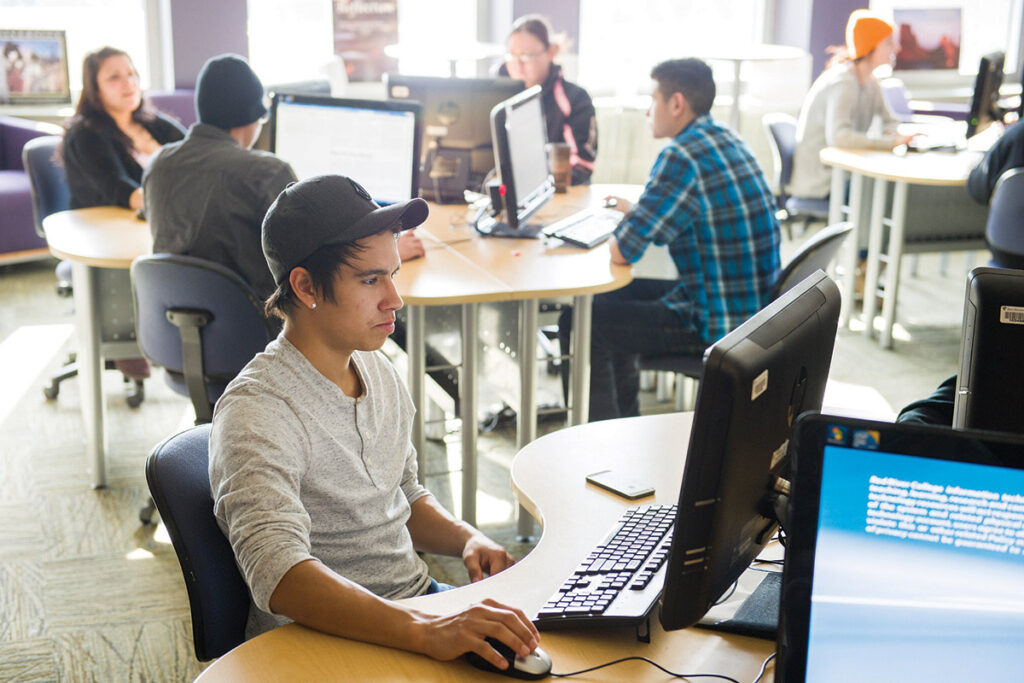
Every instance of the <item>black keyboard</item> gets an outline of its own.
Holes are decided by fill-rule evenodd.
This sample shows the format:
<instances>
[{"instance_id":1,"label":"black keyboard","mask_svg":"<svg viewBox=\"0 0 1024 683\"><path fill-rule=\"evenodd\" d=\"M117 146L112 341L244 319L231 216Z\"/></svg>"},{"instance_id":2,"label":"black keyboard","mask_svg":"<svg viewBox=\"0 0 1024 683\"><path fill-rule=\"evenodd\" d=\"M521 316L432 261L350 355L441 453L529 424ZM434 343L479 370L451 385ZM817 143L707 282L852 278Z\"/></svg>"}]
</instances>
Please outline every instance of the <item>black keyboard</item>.
<instances>
[{"instance_id":1,"label":"black keyboard","mask_svg":"<svg viewBox=\"0 0 1024 683\"><path fill-rule=\"evenodd\" d=\"M665 563L669 550L677 505L653 504L628 509L607 535L576 568L536 615L534 622L541 631L580 627L626 626L639 624L647 618L657 603L664 583Z\"/></svg>"},{"instance_id":2,"label":"black keyboard","mask_svg":"<svg viewBox=\"0 0 1024 683\"><path fill-rule=\"evenodd\" d=\"M543 232L546 236L558 238L571 245L589 249L604 241L611 236L624 214L612 209L586 209L573 214L546 227Z\"/></svg>"}]
</instances>

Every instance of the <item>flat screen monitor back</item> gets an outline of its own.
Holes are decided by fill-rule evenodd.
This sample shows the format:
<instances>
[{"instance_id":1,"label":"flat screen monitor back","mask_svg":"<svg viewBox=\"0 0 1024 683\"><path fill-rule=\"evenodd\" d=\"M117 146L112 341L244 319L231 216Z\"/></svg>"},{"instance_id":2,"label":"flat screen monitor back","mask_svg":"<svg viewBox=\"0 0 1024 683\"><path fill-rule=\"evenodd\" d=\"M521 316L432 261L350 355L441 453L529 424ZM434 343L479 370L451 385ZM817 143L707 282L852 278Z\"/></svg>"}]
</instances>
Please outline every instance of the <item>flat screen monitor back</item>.
<instances>
[{"instance_id":1,"label":"flat screen monitor back","mask_svg":"<svg viewBox=\"0 0 1024 683\"><path fill-rule=\"evenodd\" d=\"M491 113L491 125L498 180L497 202L492 194L492 201L498 204L505 221L496 221L493 216L481 216L476 222L476 229L484 234L508 237L536 237L543 226L528 223L528 219L554 196L554 181L548 169L546 151L547 135L541 100L542 94L540 86L533 87L494 107Z\"/></svg>"},{"instance_id":2,"label":"flat screen monitor back","mask_svg":"<svg viewBox=\"0 0 1024 683\"><path fill-rule=\"evenodd\" d=\"M310 95L278 93L274 96L271 112L271 150L291 165L300 179L323 174L339 174L349 176L364 186L377 202L387 204L406 200L415 196L418 181L420 140L418 121L421 107L418 103L343 99Z\"/></svg>"},{"instance_id":3,"label":"flat screen monitor back","mask_svg":"<svg viewBox=\"0 0 1024 683\"><path fill-rule=\"evenodd\" d=\"M448 78L404 75L393 73L385 73L385 86L388 98L400 101L416 101L422 104L423 150L420 163L424 166L421 183L424 190L431 189L431 166L443 166L446 159L469 158L469 170L462 189L478 190L483 179L494 167L494 161L490 123L490 112L494 106L522 91L524 86L521 81L505 78Z\"/></svg>"},{"instance_id":4,"label":"flat screen monitor back","mask_svg":"<svg viewBox=\"0 0 1024 683\"><path fill-rule=\"evenodd\" d=\"M968 277L962 332L957 390L954 405L954 427L1024 433L1022 410L1024 402L1024 365L1021 358L1024 347L1024 271L1000 268L979 267L972 270Z\"/></svg>"},{"instance_id":5,"label":"flat screen monitor back","mask_svg":"<svg viewBox=\"0 0 1024 683\"><path fill-rule=\"evenodd\" d=\"M981 58L972 96L968 121L967 134L968 138L983 131L993 122L1001 119L1002 115L998 104L1000 88L1002 84L1005 54L1001 52L993 52Z\"/></svg>"},{"instance_id":6,"label":"flat screen monitor back","mask_svg":"<svg viewBox=\"0 0 1024 683\"><path fill-rule=\"evenodd\" d=\"M778 526L770 497L776 482L789 476L788 448L792 423L800 412L820 409L829 371L838 322L840 295L835 284L820 269L707 349L684 471L659 619L666 630L685 628L697 623L770 541Z\"/></svg>"}]
</instances>

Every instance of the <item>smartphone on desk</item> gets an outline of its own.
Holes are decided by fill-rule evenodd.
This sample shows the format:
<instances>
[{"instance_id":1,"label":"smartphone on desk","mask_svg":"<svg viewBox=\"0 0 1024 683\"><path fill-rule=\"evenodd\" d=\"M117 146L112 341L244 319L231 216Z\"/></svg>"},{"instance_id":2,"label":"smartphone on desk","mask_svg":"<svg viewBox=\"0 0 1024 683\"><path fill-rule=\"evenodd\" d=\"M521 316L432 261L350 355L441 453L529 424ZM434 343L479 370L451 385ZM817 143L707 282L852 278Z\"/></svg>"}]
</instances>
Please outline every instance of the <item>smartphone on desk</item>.
<instances>
[{"instance_id":1,"label":"smartphone on desk","mask_svg":"<svg viewBox=\"0 0 1024 683\"><path fill-rule=\"evenodd\" d=\"M639 480L633 475L621 471L606 469L586 476L586 481L627 499L632 500L653 495L655 491L653 487Z\"/></svg>"}]
</instances>

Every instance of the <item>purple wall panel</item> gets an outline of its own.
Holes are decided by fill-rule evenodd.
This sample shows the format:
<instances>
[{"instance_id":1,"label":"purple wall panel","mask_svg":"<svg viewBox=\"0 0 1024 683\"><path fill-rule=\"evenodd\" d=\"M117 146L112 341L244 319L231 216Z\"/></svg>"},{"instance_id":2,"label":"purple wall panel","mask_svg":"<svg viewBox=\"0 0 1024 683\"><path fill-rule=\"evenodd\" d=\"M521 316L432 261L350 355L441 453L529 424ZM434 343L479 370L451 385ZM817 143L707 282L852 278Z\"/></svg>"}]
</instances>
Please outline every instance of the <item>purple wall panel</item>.
<instances>
[{"instance_id":1,"label":"purple wall panel","mask_svg":"<svg viewBox=\"0 0 1024 683\"><path fill-rule=\"evenodd\" d=\"M235 53L248 57L247 16L247 0L171 0L171 25L174 67L175 89L193 89L197 75L205 61L213 56L224 53Z\"/></svg>"}]
</instances>

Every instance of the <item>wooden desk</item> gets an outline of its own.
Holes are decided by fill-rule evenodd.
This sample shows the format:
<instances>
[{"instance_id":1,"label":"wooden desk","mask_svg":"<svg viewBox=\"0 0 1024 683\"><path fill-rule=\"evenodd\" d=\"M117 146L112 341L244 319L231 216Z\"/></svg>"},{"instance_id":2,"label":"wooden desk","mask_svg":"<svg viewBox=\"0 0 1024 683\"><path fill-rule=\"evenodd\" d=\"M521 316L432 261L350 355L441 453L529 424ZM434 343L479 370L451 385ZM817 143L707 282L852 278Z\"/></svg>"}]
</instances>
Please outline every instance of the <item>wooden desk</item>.
<instances>
[{"instance_id":1,"label":"wooden desk","mask_svg":"<svg viewBox=\"0 0 1024 683\"><path fill-rule=\"evenodd\" d=\"M78 345L77 358L87 454L92 466L92 484L95 489L107 484L105 461L107 442L105 427L105 407L101 377L104 360L139 357L141 354L135 341L134 312L128 267L136 256L151 253L152 242L148 225L135 217L134 212L120 207L96 207L55 213L43 220L50 251L54 256L72 261L76 326Z\"/></svg>"},{"instance_id":2,"label":"wooden desk","mask_svg":"<svg viewBox=\"0 0 1024 683\"><path fill-rule=\"evenodd\" d=\"M574 297L570 425L586 423L589 394L590 313L593 294L623 287L633 279L630 266L612 266L606 243L586 251L564 245L559 241L481 237L468 223L466 206L432 205L428 220L418 231L427 249L426 258L405 262L397 277L398 288L408 308L407 349L409 356L409 386L417 412L413 429L413 442L420 456L420 473L425 471L422 457L424 452L425 362L424 307L456 304L462 308L462 379L459 383L463 470L462 518L475 525L477 476L476 465L477 345L470 341L478 339L478 303L496 301L519 301L519 337L520 403L517 413L517 445L521 448L536 438L536 402L538 299L568 295ZM605 195L614 194L635 200L642 188L630 185L573 186L567 194L558 194L531 220L543 224L601 202ZM521 514L520 535L530 535L533 522Z\"/></svg>"},{"instance_id":3,"label":"wooden desk","mask_svg":"<svg viewBox=\"0 0 1024 683\"><path fill-rule=\"evenodd\" d=\"M831 225L842 219L846 174L850 173L849 211L854 228L845 253L844 272L852 274L856 267L859 236L867 221L868 251L863 314L864 334L871 337L876 309L876 293L881 268L884 227L888 223L890 230L887 250L889 265L887 269L882 313L884 323L878 342L884 348L891 348L902 257L905 247L908 206L907 196L909 185L956 188L965 186L968 174L981 159L979 151L909 153L902 156L887 151L842 149L829 147L820 152L821 162L833 168L829 221ZM978 206L963 192L962 207L974 226L974 233L965 232L964 238L936 244L935 251L943 251L984 247L984 217L988 210ZM840 322L845 325L849 322L854 294L854 277L845 277L843 284L843 311ZM885 214L890 184L893 188L891 218L887 220ZM865 178L875 181L871 198L866 200Z\"/></svg>"},{"instance_id":4,"label":"wooden desk","mask_svg":"<svg viewBox=\"0 0 1024 683\"><path fill-rule=\"evenodd\" d=\"M589 397L590 302L593 294L622 287L632 279L630 266L611 266L607 245L584 251L539 240L482 238L465 221L466 208L432 204L430 216L419 232L427 246L427 257L404 263L396 281L409 310L407 346L410 360L409 387L417 410L413 438L420 455L424 452L423 408L425 403L424 307L456 304L462 307L462 339L477 339L477 303L487 301L520 301L520 349L536 349L537 299L552 296L574 296L574 355L572 388L574 397ZM79 339L80 383L89 457L93 465L93 486L105 486L105 412L100 375L104 359L136 357L131 289L127 271L134 257L151 253L152 241L147 224L125 208L99 207L54 213L44 223L51 252L74 263L76 318ZM463 517L475 524L476 464L476 344L462 343L464 381L459 383L461 416L470 429L463 428ZM551 221L592 204L611 192L633 199L640 193L637 186L572 187L570 193L558 195L539 213L536 220ZM537 370L536 352L520 354L521 398L517 436L520 447L536 438L536 404L534 386ZM571 422L575 424L586 422L587 400L574 400ZM112 318L122 323L120 329L108 330Z\"/></svg>"},{"instance_id":5,"label":"wooden desk","mask_svg":"<svg viewBox=\"0 0 1024 683\"><path fill-rule=\"evenodd\" d=\"M409 599L404 602L431 613L448 613L490 597L518 607L532 615L631 503L584 482L585 473L606 468L627 467L645 480L657 482L656 496L636 502L677 502L692 413L678 413L592 423L555 432L532 442L518 453L512 465L512 483L519 500L541 523L544 532L533 551L510 569L477 583L442 593ZM236 648L211 665L198 679L202 683L226 681L298 681L321 680L393 681L480 681L487 675L461 660L438 662L421 655L326 635L295 624L268 632ZM724 673L739 680L752 681L763 661L774 649L774 642L693 628L669 633L653 623L651 644L638 643L631 629L543 632L541 646L553 657L553 672L567 672L630 655L644 655L679 673ZM643 662L630 662L587 674L580 681L665 681L665 674ZM508 680L496 675L485 680Z\"/></svg>"}]
</instances>

